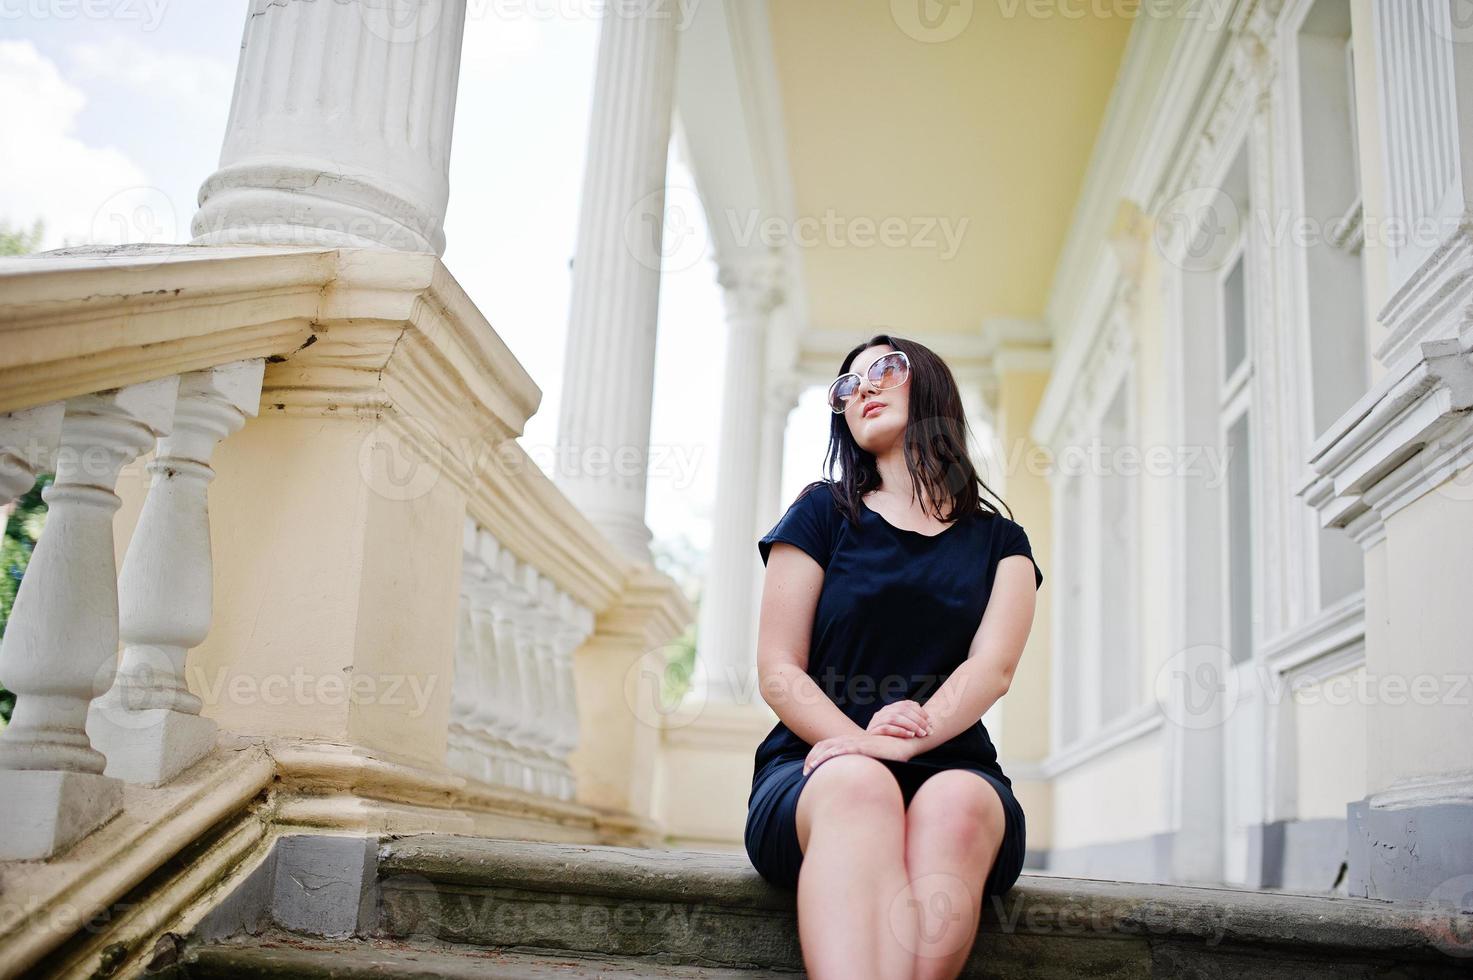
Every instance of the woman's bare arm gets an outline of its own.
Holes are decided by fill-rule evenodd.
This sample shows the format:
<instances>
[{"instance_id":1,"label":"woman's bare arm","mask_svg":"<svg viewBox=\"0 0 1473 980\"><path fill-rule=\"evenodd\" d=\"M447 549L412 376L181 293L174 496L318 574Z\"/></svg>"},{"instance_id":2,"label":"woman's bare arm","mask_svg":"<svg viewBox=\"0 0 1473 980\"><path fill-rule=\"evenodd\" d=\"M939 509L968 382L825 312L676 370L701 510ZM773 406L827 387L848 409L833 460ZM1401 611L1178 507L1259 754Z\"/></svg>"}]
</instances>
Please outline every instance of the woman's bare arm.
<instances>
[{"instance_id":1,"label":"woman's bare arm","mask_svg":"<svg viewBox=\"0 0 1473 980\"><path fill-rule=\"evenodd\" d=\"M774 542L768 556L762 594L757 645L757 667L760 693L790 731L810 745L831 736L861 734L865 730L847 717L807 673L812 628L825 570L806 552L789 542Z\"/></svg>"}]
</instances>

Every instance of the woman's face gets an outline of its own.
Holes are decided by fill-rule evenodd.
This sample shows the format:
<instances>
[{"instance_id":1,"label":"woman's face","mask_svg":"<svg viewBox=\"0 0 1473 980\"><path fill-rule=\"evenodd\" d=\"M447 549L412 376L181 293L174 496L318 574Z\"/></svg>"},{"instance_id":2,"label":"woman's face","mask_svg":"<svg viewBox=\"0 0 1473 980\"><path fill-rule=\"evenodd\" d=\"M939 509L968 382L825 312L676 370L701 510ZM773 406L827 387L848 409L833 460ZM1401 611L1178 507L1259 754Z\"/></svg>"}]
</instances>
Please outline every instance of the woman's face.
<instances>
[{"instance_id":1,"label":"woman's face","mask_svg":"<svg viewBox=\"0 0 1473 980\"><path fill-rule=\"evenodd\" d=\"M859 374L863 380L858 390L846 406L844 416L854 439L861 448L874 455L880 455L901 440L908 420L908 407L911 385L909 380L899 386L878 390L868 378L868 369L876 359L895 350L889 344L880 344L862 350L851 362L849 370Z\"/></svg>"}]
</instances>

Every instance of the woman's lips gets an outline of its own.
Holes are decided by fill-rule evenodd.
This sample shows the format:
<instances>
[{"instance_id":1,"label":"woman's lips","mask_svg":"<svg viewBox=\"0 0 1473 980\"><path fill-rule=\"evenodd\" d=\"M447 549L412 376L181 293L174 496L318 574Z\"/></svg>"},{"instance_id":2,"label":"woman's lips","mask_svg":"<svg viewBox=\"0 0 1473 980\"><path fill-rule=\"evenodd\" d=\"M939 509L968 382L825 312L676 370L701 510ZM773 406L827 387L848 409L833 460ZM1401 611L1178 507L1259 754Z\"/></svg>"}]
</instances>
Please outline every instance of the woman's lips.
<instances>
[{"instance_id":1,"label":"woman's lips","mask_svg":"<svg viewBox=\"0 0 1473 980\"><path fill-rule=\"evenodd\" d=\"M870 402L862 411L862 417L867 418L881 410L885 407L885 403L881 402Z\"/></svg>"}]
</instances>

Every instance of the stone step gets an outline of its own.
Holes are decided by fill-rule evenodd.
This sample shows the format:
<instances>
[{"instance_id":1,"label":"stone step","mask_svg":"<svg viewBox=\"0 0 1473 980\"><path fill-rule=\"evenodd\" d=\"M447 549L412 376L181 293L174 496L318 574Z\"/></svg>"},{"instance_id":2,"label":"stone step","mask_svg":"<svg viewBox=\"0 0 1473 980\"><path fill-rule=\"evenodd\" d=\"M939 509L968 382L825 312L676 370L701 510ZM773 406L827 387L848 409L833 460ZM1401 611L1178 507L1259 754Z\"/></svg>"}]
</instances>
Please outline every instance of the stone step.
<instances>
[{"instance_id":1,"label":"stone step","mask_svg":"<svg viewBox=\"0 0 1473 980\"><path fill-rule=\"evenodd\" d=\"M435 943L406 943L381 939L324 940L273 931L264 935L187 947L175 964L149 975L164 980L369 980L376 977L409 980L572 980L583 978L613 980L794 980L791 972L730 970L665 964L653 959L515 951Z\"/></svg>"},{"instance_id":2,"label":"stone step","mask_svg":"<svg viewBox=\"0 0 1473 980\"><path fill-rule=\"evenodd\" d=\"M742 970L801 971L793 894L761 880L743 854L544 843L441 835L419 835L385 840L378 849L378 934L407 941L555 951L561 954L654 959L677 965ZM1128 883L1024 874L1004 899L989 903L965 977L1135 977L1176 976L1279 978L1466 977L1473 974L1473 918L1445 910L1359 899L1189 886Z\"/></svg>"}]
</instances>

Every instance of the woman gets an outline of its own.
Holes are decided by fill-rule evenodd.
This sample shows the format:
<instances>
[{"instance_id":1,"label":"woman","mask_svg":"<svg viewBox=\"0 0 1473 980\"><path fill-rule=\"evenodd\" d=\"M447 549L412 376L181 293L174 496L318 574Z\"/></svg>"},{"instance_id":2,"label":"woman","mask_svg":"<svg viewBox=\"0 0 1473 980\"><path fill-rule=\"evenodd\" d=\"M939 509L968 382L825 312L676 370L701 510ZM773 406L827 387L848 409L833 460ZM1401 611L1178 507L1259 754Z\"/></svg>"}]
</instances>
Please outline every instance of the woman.
<instances>
[{"instance_id":1,"label":"woman","mask_svg":"<svg viewBox=\"0 0 1473 980\"><path fill-rule=\"evenodd\" d=\"M840 478L810 483L757 546L766 568L759 625L758 670L763 697L781 718L756 751L745 837L747 854L765 879L797 891L799 937L808 974L816 978L934 978L958 976L972 946L984 901L1007 892L1022 870L1025 818L980 717L1006 692L1027 638L1042 577L1023 528L982 501L979 490L991 494L968 459L961 399L948 366L924 345L881 333L848 353L829 391L833 420L826 466Z\"/></svg>"}]
</instances>

